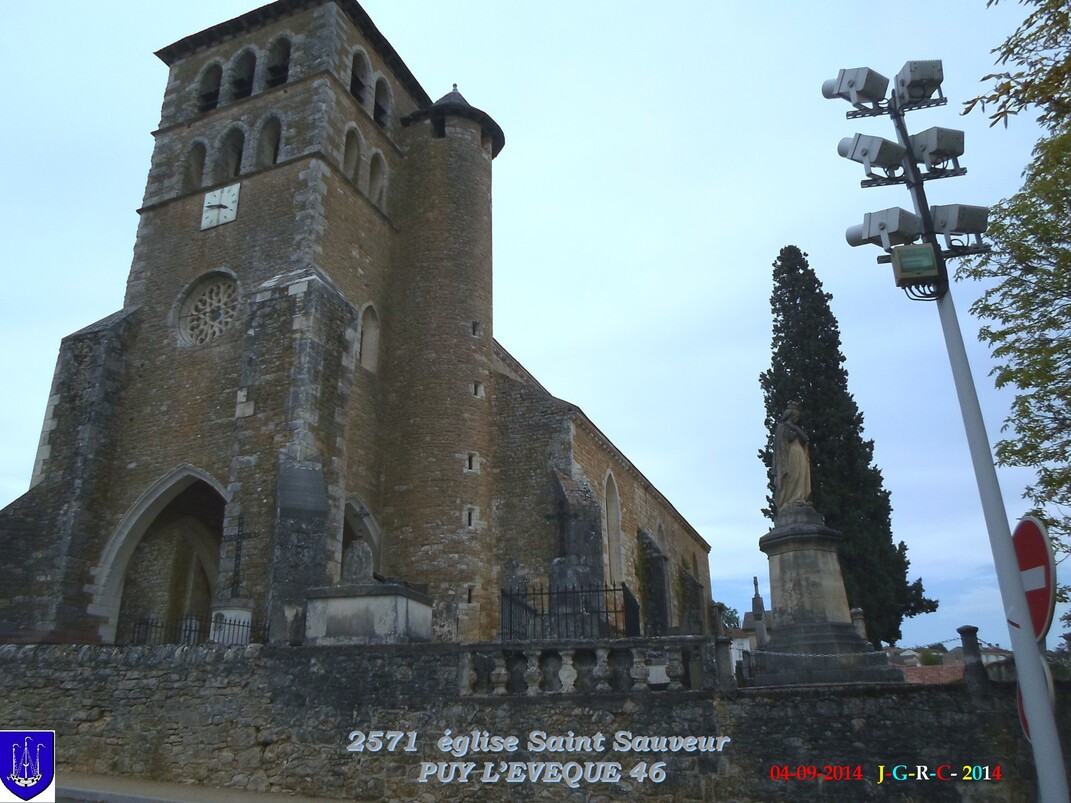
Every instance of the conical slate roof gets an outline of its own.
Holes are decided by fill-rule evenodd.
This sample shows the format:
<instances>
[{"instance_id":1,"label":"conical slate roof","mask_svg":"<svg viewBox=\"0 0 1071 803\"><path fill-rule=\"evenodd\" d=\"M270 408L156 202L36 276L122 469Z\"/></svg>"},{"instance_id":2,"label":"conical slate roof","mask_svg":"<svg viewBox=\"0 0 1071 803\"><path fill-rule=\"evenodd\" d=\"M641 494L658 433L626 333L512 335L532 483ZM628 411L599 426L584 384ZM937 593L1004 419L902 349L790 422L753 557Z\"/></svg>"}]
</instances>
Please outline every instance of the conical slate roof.
<instances>
[{"instance_id":1,"label":"conical slate roof","mask_svg":"<svg viewBox=\"0 0 1071 803\"><path fill-rule=\"evenodd\" d=\"M455 83L451 92L444 95L431 106L438 107L451 104L458 104L472 107L457 89L457 84Z\"/></svg>"},{"instance_id":2,"label":"conical slate roof","mask_svg":"<svg viewBox=\"0 0 1071 803\"><path fill-rule=\"evenodd\" d=\"M403 118L402 123L407 126L426 118L441 118L448 115L454 115L470 119L480 124L484 134L490 137L492 144L492 156L497 156L504 145L504 133L495 121L485 112L472 106L459 92L455 83L452 90L430 105Z\"/></svg>"}]
</instances>

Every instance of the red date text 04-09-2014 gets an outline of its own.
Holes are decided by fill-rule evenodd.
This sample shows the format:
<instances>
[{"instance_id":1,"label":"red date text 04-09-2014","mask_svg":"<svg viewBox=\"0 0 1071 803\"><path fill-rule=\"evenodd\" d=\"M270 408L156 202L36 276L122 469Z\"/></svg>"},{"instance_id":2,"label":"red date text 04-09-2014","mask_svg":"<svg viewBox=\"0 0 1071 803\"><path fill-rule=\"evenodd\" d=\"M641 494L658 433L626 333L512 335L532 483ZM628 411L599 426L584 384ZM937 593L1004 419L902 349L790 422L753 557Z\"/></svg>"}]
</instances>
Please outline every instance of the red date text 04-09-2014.
<instances>
[{"instance_id":1,"label":"red date text 04-09-2014","mask_svg":"<svg viewBox=\"0 0 1071 803\"><path fill-rule=\"evenodd\" d=\"M864 776L862 767L857 765L800 765L796 766L782 765L771 765L770 770L770 780L781 781L795 780L804 781L820 780L829 781L839 781L862 780Z\"/></svg>"}]
</instances>

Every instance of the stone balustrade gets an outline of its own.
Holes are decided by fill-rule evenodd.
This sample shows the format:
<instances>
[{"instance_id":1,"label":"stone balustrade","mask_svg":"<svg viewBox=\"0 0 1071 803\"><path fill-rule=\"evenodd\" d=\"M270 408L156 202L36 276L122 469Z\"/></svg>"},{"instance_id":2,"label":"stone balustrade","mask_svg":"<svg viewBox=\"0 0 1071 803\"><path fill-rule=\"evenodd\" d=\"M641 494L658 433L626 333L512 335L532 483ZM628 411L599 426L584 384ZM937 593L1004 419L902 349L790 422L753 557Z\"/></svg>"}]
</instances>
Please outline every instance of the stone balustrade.
<instances>
[{"instance_id":1,"label":"stone balustrade","mask_svg":"<svg viewBox=\"0 0 1071 803\"><path fill-rule=\"evenodd\" d=\"M633 693L720 689L715 641L701 636L667 638L484 643L470 645L460 653L460 695L519 695Z\"/></svg>"}]
</instances>

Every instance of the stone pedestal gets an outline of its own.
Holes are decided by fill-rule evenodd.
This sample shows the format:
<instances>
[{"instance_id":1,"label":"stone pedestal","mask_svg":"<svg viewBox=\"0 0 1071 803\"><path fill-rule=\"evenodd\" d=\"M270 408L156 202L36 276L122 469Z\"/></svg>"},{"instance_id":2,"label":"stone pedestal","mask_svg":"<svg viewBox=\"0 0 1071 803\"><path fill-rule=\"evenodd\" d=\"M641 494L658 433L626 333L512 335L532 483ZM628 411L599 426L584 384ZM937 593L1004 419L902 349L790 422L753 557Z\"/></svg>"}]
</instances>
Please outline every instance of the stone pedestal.
<instances>
[{"instance_id":1,"label":"stone pedestal","mask_svg":"<svg viewBox=\"0 0 1071 803\"><path fill-rule=\"evenodd\" d=\"M778 513L774 528L759 540L760 549L769 557L771 583L772 635L765 648L755 654L755 685L781 685L805 683L857 682L902 682L902 673L888 665L886 656L859 634L854 626L845 591L838 553L841 533L825 525L822 517L808 504L795 504Z\"/></svg>"},{"instance_id":2,"label":"stone pedestal","mask_svg":"<svg viewBox=\"0 0 1071 803\"><path fill-rule=\"evenodd\" d=\"M432 606L430 598L404 585L393 583L361 583L337 585L308 590L305 629L305 643L311 645L376 644L427 642L432 640Z\"/></svg>"}]
</instances>

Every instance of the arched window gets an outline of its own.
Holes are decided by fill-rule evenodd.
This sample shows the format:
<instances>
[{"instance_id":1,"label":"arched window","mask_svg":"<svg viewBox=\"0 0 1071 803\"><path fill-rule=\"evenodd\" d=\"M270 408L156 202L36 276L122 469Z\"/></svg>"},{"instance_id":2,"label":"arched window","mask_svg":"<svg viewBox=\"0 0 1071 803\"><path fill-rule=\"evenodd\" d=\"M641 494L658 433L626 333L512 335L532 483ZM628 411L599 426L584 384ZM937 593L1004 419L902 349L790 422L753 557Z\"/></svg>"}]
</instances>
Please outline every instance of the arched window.
<instances>
[{"instance_id":1,"label":"arched window","mask_svg":"<svg viewBox=\"0 0 1071 803\"><path fill-rule=\"evenodd\" d=\"M256 167L265 167L276 164L279 158L281 135L281 124L278 118L272 117L261 127L260 137L258 142L256 163Z\"/></svg>"},{"instance_id":2,"label":"arched window","mask_svg":"<svg viewBox=\"0 0 1071 803\"><path fill-rule=\"evenodd\" d=\"M222 78L222 68L217 64L213 64L205 71L200 83L198 101L198 110L203 113L218 107Z\"/></svg>"},{"instance_id":3,"label":"arched window","mask_svg":"<svg viewBox=\"0 0 1071 803\"><path fill-rule=\"evenodd\" d=\"M366 102L370 68L367 58L361 50L354 53L351 66L350 83L350 94L362 105Z\"/></svg>"},{"instance_id":4,"label":"arched window","mask_svg":"<svg viewBox=\"0 0 1071 803\"><path fill-rule=\"evenodd\" d=\"M253 91L256 66L256 57L253 52L247 50L239 57L234 66L231 82L231 99L237 100L249 97Z\"/></svg>"},{"instance_id":5,"label":"arched window","mask_svg":"<svg viewBox=\"0 0 1071 803\"><path fill-rule=\"evenodd\" d=\"M198 142L192 146L185 161L185 169L183 177L182 192L189 192L199 189L203 183L204 171L206 160L206 149L203 143Z\"/></svg>"},{"instance_id":6,"label":"arched window","mask_svg":"<svg viewBox=\"0 0 1071 803\"><path fill-rule=\"evenodd\" d=\"M281 38L274 43L269 51L268 71L266 85L271 88L285 84L288 79L290 62L291 48L289 40L285 38Z\"/></svg>"},{"instance_id":7,"label":"arched window","mask_svg":"<svg viewBox=\"0 0 1071 803\"><path fill-rule=\"evenodd\" d=\"M343 170L346 176L355 184L359 185L359 179L361 156L361 148L360 137L355 129L351 129L347 134L345 146L343 165Z\"/></svg>"},{"instance_id":8,"label":"arched window","mask_svg":"<svg viewBox=\"0 0 1071 803\"><path fill-rule=\"evenodd\" d=\"M376 123L382 127L388 127L390 108L390 97L388 85L385 79L381 78L376 81L373 112L373 118Z\"/></svg>"},{"instance_id":9,"label":"arched window","mask_svg":"<svg viewBox=\"0 0 1071 803\"><path fill-rule=\"evenodd\" d=\"M238 128L232 128L225 136L220 149L216 173L216 182L225 181L240 175L245 141L244 133Z\"/></svg>"},{"instance_id":10,"label":"arched window","mask_svg":"<svg viewBox=\"0 0 1071 803\"><path fill-rule=\"evenodd\" d=\"M369 305L365 308L361 318L361 328L358 363L362 367L375 374L378 364L380 326L377 314L373 306Z\"/></svg>"},{"instance_id":11,"label":"arched window","mask_svg":"<svg viewBox=\"0 0 1071 803\"><path fill-rule=\"evenodd\" d=\"M369 185L368 194L370 199L376 206L385 211L385 205L387 182L386 162L380 153L375 153L371 159L369 171Z\"/></svg>"},{"instance_id":12,"label":"arched window","mask_svg":"<svg viewBox=\"0 0 1071 803\"><path fill-rule=\"evenodd\" d=\"M617 486L612 473L607 475L605 500L606 518L607 551L609 574L609 583L613 585L620 584L623 579L623 560L621 530L621 505Z\"/></svg>"}]
</instances>

